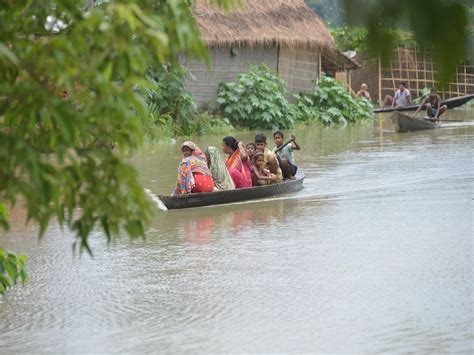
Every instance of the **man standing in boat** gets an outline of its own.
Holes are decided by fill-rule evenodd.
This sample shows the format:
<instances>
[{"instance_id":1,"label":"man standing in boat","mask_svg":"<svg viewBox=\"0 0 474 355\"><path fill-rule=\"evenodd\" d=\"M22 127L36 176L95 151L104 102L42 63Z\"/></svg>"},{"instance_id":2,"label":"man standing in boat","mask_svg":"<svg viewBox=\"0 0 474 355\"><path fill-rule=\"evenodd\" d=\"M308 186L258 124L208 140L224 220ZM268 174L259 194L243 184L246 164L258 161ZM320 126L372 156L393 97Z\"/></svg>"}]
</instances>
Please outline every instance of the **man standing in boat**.
<instances>
[{"instance_id":1,"label":"man standing in boat","mask_svg":"<svg viewBox=\"0 0 474 355\"><path fill-rule=\"evenodd\" d=\"M408 106L411 105L411 96L410 91L406 88L406 84L402 81L399 86L399 88L395 93L394 97L387 95L384 102L384 107L391 107L395 108Z\"/></svg>"},{"instance_id":2,"label":"man standing in boat","mask_svg":"<svg viewBox=\"0 0 474 355\"><path fill-rule=\"evenodd\" d=\"M439 121L439 117L448 109L446 105L441 106L441 99L437 92L436 88L432 88L429 96L425 98L414 114L414 118L418 114L421 109L425 107L426 109L428 118L433 121Z\"/></svg>"}]
</instances>

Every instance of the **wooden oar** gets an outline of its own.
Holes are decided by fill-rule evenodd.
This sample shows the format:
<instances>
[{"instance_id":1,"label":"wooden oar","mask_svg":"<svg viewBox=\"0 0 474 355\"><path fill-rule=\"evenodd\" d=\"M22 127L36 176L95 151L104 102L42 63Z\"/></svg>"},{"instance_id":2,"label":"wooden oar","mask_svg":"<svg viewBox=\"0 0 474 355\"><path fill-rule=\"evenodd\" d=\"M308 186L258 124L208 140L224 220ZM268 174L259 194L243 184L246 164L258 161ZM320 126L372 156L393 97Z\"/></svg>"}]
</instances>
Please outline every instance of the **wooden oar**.
<instances>
[{"instance_id":1,"label":"wooden oar","mask_svg":"<svg viewBox=\"0 0 474 355\"><path fill-rule=\"evenodd\" d=\"M288 141L274 151L274 153L276 153L282 150L284 147L293 142L293 140L290 140Z\"/></svg>"}]
</instances>

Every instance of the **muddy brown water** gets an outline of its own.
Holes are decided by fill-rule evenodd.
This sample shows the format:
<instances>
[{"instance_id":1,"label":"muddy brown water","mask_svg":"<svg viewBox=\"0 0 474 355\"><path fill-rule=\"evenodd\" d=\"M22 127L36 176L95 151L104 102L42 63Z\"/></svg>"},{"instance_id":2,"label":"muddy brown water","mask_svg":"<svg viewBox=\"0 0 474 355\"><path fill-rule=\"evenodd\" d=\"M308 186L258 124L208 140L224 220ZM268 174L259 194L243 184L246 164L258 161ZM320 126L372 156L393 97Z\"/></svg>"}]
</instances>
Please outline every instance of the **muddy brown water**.
<instances>
[{"instance_id":1,"label":"muddy brown water","mask_svg":"<svg viewBox=\"0 0 474 355\"><path fill-rule=\"evenodd\" d=\"M12 230L0 236L0 246L30 255L28 285L12 289L0 303L0 353L60 352L150 352L173 353L272 352L473 352L473 183L474 125L470 122L448 122L443 129L409 133L395 133L387 117L377 116L374 121L347 127L306 127L294 131L303 149L295 154L298 164L307 176L303 190L291 195L239 204L157 213L144 241L122 238L109 247L99 231L90 240L96 257L74 258L71 251L72 235L53 224L41 242L36 237L37 227L23 224L22 210L12 213ZM143 185L156 193L168 193L173 187L179 155L178 143L148 145L130 160L139 170ZM451 110L446 119L474 119L474 110ZM199 137L194 140L203 148L208 144L220 146L220 137ZM247 142L255 132L234 135Z\"/></svg>"}]
</instances>

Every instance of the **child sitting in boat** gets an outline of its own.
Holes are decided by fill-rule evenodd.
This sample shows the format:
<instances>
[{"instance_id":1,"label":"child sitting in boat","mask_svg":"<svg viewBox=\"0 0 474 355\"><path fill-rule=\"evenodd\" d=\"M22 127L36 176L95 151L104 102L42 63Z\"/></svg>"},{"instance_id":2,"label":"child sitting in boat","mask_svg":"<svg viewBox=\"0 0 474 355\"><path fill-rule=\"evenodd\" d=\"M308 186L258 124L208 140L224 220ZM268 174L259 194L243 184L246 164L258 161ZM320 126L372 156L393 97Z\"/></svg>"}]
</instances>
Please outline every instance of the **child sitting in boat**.
<instances>
[{"instance_id":1,"label":"child sitting in boat","mask_svg":"<svg viewBox=\"0 0 474 355\"><path fill-rule=\"evenodd\" d=\"M248 158L252 165L253 163L253 157L255 153L256 149L255 143L251 142L246 145L246 150L248 157Z\"/></svg>"},{"instance_id":2,"label":"child sitting in boat","mask_svg":"<svg viewBox=\"0 0 474 355\"><path fill-rule=\"evenodd\" d=\"M295 162L293 155L293 150L299 150L301 149L296 140L295 135L291 134L291 140L288 144L284 145L284 135L282 131L277 131L273 133L274 141L276 145L273 152L277 154L280 166L284 179L295 179L294 175L295 176L298 169Z\"/></svg>"},{"instance_id":3,"label":"child sitting in boat","mask_svg":"<svg viewBox=\"0 0 474 355\"><path fill-rule=\"evenodd\" d=\"M257 134L255 137L255 141L256 149L262 151L264 155L264 168L268 170L273 174L277 176L277 182L283 181L283 177L281 169L278 160L277 155L267 148L267 142L265 134Z\"/></svg>"},{"instance_id":4,"label":"child sitting in boat","mask_svg":"<svg viewBox=\"0 0 474 355\"><path fill-rule=\"evenodd\" d=\"M253 162L251 169L253 186L261 186L271 184L277 182L277 175L273 174L267 169L265 168L264 155L264 151L257 150L254 155Z\"/></svg>"}]
</instances>

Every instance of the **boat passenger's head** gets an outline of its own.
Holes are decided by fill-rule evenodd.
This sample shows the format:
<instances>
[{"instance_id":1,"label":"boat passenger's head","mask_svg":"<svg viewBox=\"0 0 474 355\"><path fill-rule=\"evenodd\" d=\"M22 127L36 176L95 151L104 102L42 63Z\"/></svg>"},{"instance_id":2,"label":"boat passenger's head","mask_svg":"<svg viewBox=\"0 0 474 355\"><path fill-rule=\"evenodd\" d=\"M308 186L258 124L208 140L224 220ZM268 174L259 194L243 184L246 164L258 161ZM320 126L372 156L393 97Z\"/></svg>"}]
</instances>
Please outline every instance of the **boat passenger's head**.
<instances>
[{"instance_id":1,"label":"boat passenger's head","mask_svg":"<svg viewBox=\"0 0 474 355\"><path fill-rule=\"evenodd\" d=\"M226 154L233 154L238 148L238 142L235 138L231 136L226 136L228 137L223 138L223 152Z\"/></svg>"},{"instance_id":2,"label":"boat passenger's head","mask_svg":"<svg viewBox=\"0 0 474 355\"><path fill-rule=\"evenodd\" d=\"M255 136L255 143L257 150L261 150L264 151L265 147L266 149L267 143L266 136L263 134L259 134Z\"/></svg>"},{"instance_id":3,"label":"boat passenger's head","mask_svg":"<svg viewBox=\"0 0 474 355\"><path fill-rule=\"evenodd\" d=\"M431 87L430 94L434 96L435 95L437 95L437 89L433 87L432 89Z\"/></svg>"},{"instance_id":4,"label":"boat passenger's head","mask_svg":"<svg viewBox=\"0 0 474 355\"><path fill-rule=\"evenodd\" d=\"M399 85L399 86L400 91L402 91L406 88L406 84L405 82L401 82Z\"/></svg>"},{"instance_id":5,"label":"boat passenger's head","mask_svg":"<svg viewBox=\"0 0 474 355\"><path fill-rule=\"evenodd\" d=\"M257 168L261 168L264 164L264 152L260 150L257 150L254 155L254 164Z\"/></svg>"},{"instance_id":6,"label":"boat passenger's head","mask_svg":"<svg viewBox=\"0 0 474 355\"><path fill-rule=\"evenodd\" d=\"M193 143L189 141L185 142L181 145L181 150L184 156L184 157L188 157L192 155L195 149L196 145Z\"/></svg>"},{"instance_id":7,"label":"boat passenger's head","mask_svg":"<svg viewBox=\"0 0 474 355\"><path fill-rule=\"evenodd\" d=\"M279 131L275 131L273 134L274 143L275 143L277 147L281 146L283 144L284 136L283 132Z\"/></svg>"},{"instance_id":8,"label":"boat passenger's head","mask_svg":"<svg viewBox=\"0 0 474 355\"><path fill-rule=\"evenodd\" d=\"M254 154L256 150L256 148L255 144L251 142L246 145L246 150L247 154L249 157L253 157Z\"/></svg>"}]
</instances>

